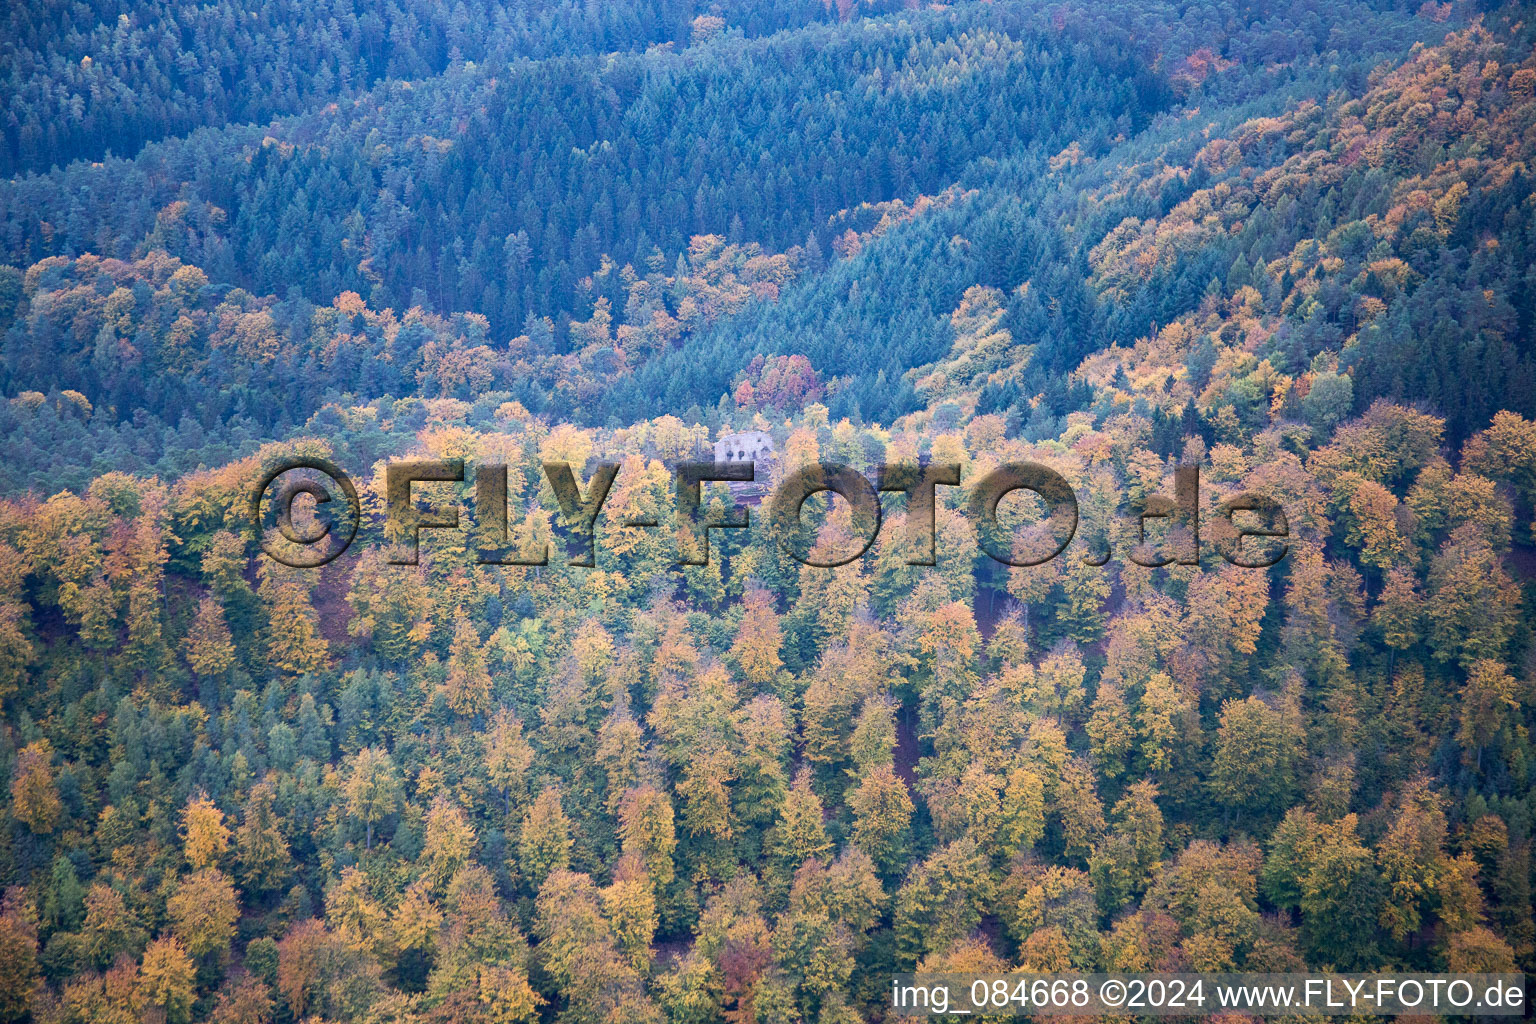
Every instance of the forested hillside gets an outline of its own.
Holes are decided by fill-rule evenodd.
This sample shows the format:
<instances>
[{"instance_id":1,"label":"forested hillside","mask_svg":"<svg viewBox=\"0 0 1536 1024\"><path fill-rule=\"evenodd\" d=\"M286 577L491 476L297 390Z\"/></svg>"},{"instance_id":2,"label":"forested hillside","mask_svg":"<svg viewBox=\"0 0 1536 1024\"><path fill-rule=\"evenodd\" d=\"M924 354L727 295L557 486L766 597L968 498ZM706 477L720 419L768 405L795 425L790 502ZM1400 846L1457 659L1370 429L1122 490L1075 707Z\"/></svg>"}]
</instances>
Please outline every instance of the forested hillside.
<instances>
[{"instance_id":1,"label":"forested hillside","mask_svg":"<svg viewBox=\"0 0 1536 1024\"><path fill-rule=\"evenodd\" d=\"M1096 128L1141 125L1163 100L1156 78L1135 66L1127 41L1090 49L1073 35L1031 26L1038 18L1006 8L872 22L862 32L828 26L756 40L721 34L685 51L466 66L427 83L393 82L347 104L300 117L258 136L245 127L157 147L132 163L82 166L49 177L18 180L5 190L6 249L21 264L83 248L120 258L147 244L202 266L218 279L281 295L296 287L314 302L353 290L377 305L477 311L497 321L499 341L511 336L528 314L576 313L580 281L599 270L604 256L640 266L658 246L670 266L694 234L717 233L784 252L848 206L945 188L977 157L1000 158L1037 140L1047 153Z\"/></svg>"},{"instance_id":2,"label":"forested hillside","mask_svg":"<svg viewBox=\"0 0 1536 1024\"><path fill-rule=\"evenodd\" d=\"M707 11L689 2L665 3L506 5L484 2L449 5L411 1L381 5L359 3L231 2L180 5L150 0L96 0L84 3L11 4L4 17L0 57L7 108L0 171L39 170L106 155L132 156L143 144L210 125L262 121L352 97L383 80L421 80L466 62L503 64L514 59L635 50L657 45L684 44L720 17L750 36L835 18L838 11L808 0L742 4L712 4ZM879 5L867 5L859 13L879 11Z\"/></svg>"},{"instance_id":3,"label":"forested hillside","mask_svg":"<svg viewBox=\"0 0 1536 1024\"><path fill-rule=\"evenodd\" d=\"M124 2L12 7L3 60L11 177L0 188L0 749L0 1022L852 1024L887 1021L895 971L1529 971L1536 967L1532 890L1536 560L1536 25L1519 6L961 4L899 10L851 4L173 6ZM938 488L936 566L916 565L898 493L868 554L834 570L799 564L765 527L710 531L707 565L678 565L673 467L740 429L771 436L770 486L805 464L959 463L963 486ZM246 504L262 472L293 453L332 459L358 482L363 526L347 554L321 569L290 569L262 553ZM1289 521L1286 557L1265 570L1230 565L1209 530L1200 564L1138 565L1138 512L1197 464L1203 516L1240 491L1270 495ZM1003 565L979 547L970 489L995 466L1044 462L1076 491L1078 531L1062 557L1031 568ZM570 534L540 463L622 465L599 520L595 566L485 564L501 550L476 498L476 469L506 463L512 547L525 554ZM463 530L423 529L417 565L386 516L385 464L401 457L466 459L466 481L415 486L421 509L458 509ZM805 505L823 552L856 549L869 524L819 497ZM1022 497L1002 504L1000 542L1023 548L1050 524ZM716 484L704 504L722 517L733 495Z\"/></svg>"}]
</instances>

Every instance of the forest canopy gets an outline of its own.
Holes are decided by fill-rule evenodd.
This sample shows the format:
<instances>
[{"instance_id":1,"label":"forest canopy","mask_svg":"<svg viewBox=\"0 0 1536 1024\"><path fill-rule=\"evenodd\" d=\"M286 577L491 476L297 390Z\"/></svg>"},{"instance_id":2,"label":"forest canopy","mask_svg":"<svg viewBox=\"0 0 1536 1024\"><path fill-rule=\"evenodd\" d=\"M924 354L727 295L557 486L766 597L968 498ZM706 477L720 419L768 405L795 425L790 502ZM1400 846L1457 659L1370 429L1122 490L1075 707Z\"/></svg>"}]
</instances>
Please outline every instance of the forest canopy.
<instances>
[{"instance_id":1,"label":"forest canopy","mask_svg":"<svg viewBox=\"0 0 1536 1024\"><path fill-rule=\"evenodd\" d=\"M8 7L0 58L0 437L0 1022L852 1024L893 1021L888 980L897 971L1531 971L1536 965L1532 891L1536 560L1536 25L1521 6L1490 3L813 3L316 4L92 0ZM960 466L961 484L937 488L933 565L922 564L897 490L869 553L833 569L801 564L766 530L766 491L819 462L874 478L880 465ZM1264 493L1285 509L1288 551L1273 567L1136 562L1141 513L1196 465L1204 520L1237 493ZM254 483L290 456L334 462L357 483L359 539L323 569L292 568L266 555L246 512ZM999 465L1048 465L1077 495L1077 532L1063 556L1034 567L997 561L1050 533L1043 504L1014 496L979 544L972 492ZM706 564L679 564L676 466L752 445L756 484L704 486L701 517L751 516L754 530L711 530ZM584 495L603 464L617 464L588 567L563 558L571 522L543 464L568 463ZM389 464L461 460L464 479L414 485L417 522L456 513L460 528L404 532L387 517ZM818 550L855 550L871 524L822 493L804 507ZM505 465L505 497L486 505L475 476ZM496 563L549 548L547 566Z\"/></svg>"}]
</instances>

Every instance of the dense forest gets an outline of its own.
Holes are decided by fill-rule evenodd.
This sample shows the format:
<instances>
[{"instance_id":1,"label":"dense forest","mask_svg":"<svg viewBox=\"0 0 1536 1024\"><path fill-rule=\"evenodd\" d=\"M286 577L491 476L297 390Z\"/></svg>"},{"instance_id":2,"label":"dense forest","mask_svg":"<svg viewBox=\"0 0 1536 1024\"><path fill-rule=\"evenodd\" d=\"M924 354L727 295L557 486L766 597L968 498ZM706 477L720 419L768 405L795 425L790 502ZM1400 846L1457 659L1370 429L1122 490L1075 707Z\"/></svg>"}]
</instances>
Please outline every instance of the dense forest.
<instances>
[{"instance_id":1,"label":"dense forest","mask_svg":"<svg viewBox=\"0 0 1536 1024\"><path fill-rule=\"evenodd\" d=\"M131 156L147 142L233 122L258 122L353 97L384 80L426 80L456 65L679 45L728 24L751 36L838 18L839 12L813 0L712 4L707 10L689 2L600 4L554 3L539 7L482 2L448 5L411 0L379 6L357 3L209 3L194 7L163 2L98 0L84 3L13 4L5 13L3 38L4 94L8 99L0 172L45 169L112 153ZM860 13L878 13L879 4L864 7Z\"/></svg>"},{"instance_id":2,"label":"dense forest","mask_svg":"<svg viewBox=\"0 0 1536 1024\"><path fill-rule=\"evenodd\" d=\"M900 1020L887 996L895 971L1529 971L1536 967L1532 856L1536 713L1536 23L1519 4L1429 3L825 3L265 4L93 0L11 5L0 50L0 436L0 1023L852 1024ZM800 564L752 506L748 530L709 530L707 564L679 565L674 468L742 429L771 436L764 486L808 465L959 464L962 485L938 488L935 565L923 565L898 491L867 554L835 569ZM354 545L320 570L285 567L247 517L251 488L283 456L331 459L356 480L363 519ZM1140 565L1140 511L1197 465L1204 522L1240 491L1274 498L1290 524L1283 559L1263 570L1230 565L1211 530L1194 564ZM1059 559L1013 567L983 553L970 492L996 466L1031 460L1065 476L1078 499L1077 535ZM620 467L598 521L595 566L567 564L567 521L543 463ZM386 466L399 458L464 459L465 480L416 485L415 505L463 523L410 536L386 519ZM805 505L820 552L856 550L872 524L822 495ZM986 542L1022 553L1054 526L1040 503L1011 497ZM507 465L506 538L477 500L476 469ZM705 513L723 520L743 490L706 487ZM552 553L544 566L493 564L505 546ZM1148 525L1153 548L1188 540Z\"/></svg>"}]
</instances>

